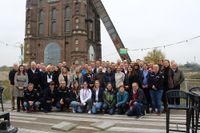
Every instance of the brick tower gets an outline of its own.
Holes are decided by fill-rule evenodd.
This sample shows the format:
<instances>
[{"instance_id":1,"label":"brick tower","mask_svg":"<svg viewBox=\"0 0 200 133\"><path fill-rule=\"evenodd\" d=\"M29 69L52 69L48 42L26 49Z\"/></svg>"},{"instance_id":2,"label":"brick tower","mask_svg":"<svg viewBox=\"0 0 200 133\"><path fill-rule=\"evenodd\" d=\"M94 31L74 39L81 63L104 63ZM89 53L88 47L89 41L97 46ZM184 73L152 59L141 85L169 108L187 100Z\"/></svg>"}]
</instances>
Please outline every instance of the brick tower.
<instances>
[{"instance_id":1,"label":"brick tower","mask_svg":"<svg viewBox=\"0 0 200 133\"><path fill-rule=\"evenodd\" d=\"M46 64L58 64L59 62L66 61L68 65L76 62L80 64L84 62L88 62L96 60L101 60L101 50L100 19L95 9L90 0L27 0L26 11L26 24L24 54L24 59L27 64L34 60L38 63L44 62Z\"/></svg>"}]
</instances>

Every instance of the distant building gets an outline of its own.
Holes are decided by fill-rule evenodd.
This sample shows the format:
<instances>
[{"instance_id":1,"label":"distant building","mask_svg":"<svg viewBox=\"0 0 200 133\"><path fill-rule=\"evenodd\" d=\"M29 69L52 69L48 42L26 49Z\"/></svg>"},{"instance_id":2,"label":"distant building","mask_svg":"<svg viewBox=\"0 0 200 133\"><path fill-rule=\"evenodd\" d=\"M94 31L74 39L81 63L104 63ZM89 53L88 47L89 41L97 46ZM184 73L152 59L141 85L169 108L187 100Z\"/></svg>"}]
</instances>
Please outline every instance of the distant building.
<instances>
[{"instance_id":1,"label":"distant building","mask_svg":"<svg viewBox=\"0 0 200 133\"><path fill-rule=\"evenodd\" d=\"M26 23L25 44L24 51L25 49L24 58L25 62L28 63L33 60L39 63L43 62L46 64L57 64L60 62L65 61L69 64L76 63L88 62L96 60L101 60L101 50L100 19L90 0L27 0L26 11Z\"/></svg>"}]
</instances>

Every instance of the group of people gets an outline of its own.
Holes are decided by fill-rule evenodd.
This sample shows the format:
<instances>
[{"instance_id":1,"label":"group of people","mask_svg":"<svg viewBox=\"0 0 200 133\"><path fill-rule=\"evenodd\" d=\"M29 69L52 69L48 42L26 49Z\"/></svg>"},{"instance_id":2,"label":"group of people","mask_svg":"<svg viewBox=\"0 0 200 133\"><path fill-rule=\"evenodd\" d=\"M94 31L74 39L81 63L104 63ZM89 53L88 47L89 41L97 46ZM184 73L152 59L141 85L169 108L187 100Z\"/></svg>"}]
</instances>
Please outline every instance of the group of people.
<instances>
[{"instance_id":1,"label":"group of people","mask_svg":"<svg viewBox=\"0 0 200 133\"><path fill-rule=\"evenodd\" d=\"M160 60L158 64L147 63L139 59L133 62L122 61L118 60L117 63L101 61L91 62L93 63L79 65L75 63L68 67L66 62L59 63L57 66L50 64L46 66L42 63L37 65L34 61L29 65L20 65L14 64L12 69L9 74L9 78L11 86L11 96L12 110L15 110L15 98L17 101L17 111L23 110L27 112L34 111L39 111L50 112L54 109L61 111L71 111L74 113L81 113L86 112L90 114L103 113L114 114L116 113L121 114L125 114L129 116L135 116L139 117L148 113L157 113L158 115L165 111L167 103L165 94L169 90L176 89L180 89L180 85L184 80L184 75L182 71L178 69L177 63L174 61L164 60ZM176 104L180 104L180 100L176 98ZM162 102L164 108L162 110Z\"/></svg>"}]
</instances>

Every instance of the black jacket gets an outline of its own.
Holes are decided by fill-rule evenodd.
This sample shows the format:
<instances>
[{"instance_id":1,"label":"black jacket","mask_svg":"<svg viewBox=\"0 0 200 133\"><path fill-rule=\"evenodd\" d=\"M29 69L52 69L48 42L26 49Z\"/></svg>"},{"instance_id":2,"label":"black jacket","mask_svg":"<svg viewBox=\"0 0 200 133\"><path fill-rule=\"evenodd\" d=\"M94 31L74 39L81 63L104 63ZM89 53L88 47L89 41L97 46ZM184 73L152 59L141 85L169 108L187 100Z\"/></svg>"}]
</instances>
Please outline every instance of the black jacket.
<instances>
[{"instance_id":1,"label":"black jacket","mask_svg":"<svg viewBox=\"0 0 200 133\"><path fill-rule=\"evenodd\" d=\"M141 103L145 105L147 103L146 98L142 89L139 88L137 92L137 96L135 101L133 102L136 102ZM133 91L130 96L130 100L132 100L133 95Z\"/></svg>"},{"instance_id":2,"label":"black jacket","mask_svg":"<svg viewBox=\"0 0 200 133\"><path fill-rule=\"evenodd\" d=\"M57 89L54 89L52 92L50 88L46 88L44 92L44 99L45 103L47 101L51 101L53 98L55 102L56 100Z\"/></svg>"},{"instance_id":3,"label":"black jacket","mask_svg":"<svg viewBox=\"0 0 200 133\"><path fill-rule=\"evenodd\" d=\"M27 72L28 74L29 83L33 83L34 85L34 87L38 88L39 84L41 88L42 85L42 81L43 81L42 79L41 72L37 69L36 68L35 73L32 73L34 72L30 69L29 68Z\"/></svg>"},{"instance_id":4,"label":"black jacket","mask_svg":"<svg viewBox=\"0 0 200 133\"><path fill-rule=\"evenodd\" d=\"M163 86L164 76L162 72L158 72L157 74L153 73L150 74L149 79L149 87L154 90L159 90L163 89ZM153 87L153 86L154 85L156 89L151 88Z\"/></svg>"},{"instance_id":5,"label":"black jacket","mask_svg":"<svg viewBox=\"0 0 200 133\"><path fill-rule=\"evenodd\" d=\"M9 72L9 80L11 85L14 85L14 78L17 71L13 69Z\"/></svg>"},{"instance_id":6,"label":"black jacket","mask_svg":"<svg viewBox=\"0 0 200 133\"><path fill-rule=\"evenodd\" d=\"M27 101L31 101L35 102L39 100L39 96L36 90L34 89L31 91L30 92L27 88L25 91L24 89L24 101L29 102Z\"/></svg>"},{"instance_id":7,"label":"black jacket","mask_svg":"<svg viewBox=\"0 0 200 133\"><path fill-rule=\"evenodd\" d=\"M103 95L104 91L101 87L99 90L98 97L98 101L96 101L96 90L93 89L92 92L92 101L95 102L103 102Z\"/></svg>"},{"instance_id":8,"label":"black jacket","mask_svg":"<svg viewBox=\"0 0 200 133\"><path fill-rule=\"evenodd\" d=\"M69 102L72 101L71 96L72 90L68 88L62 89L63 88L58 88L56 98L57 96L57 100L60 101L62 98L65 102Z\"/></svg>"}]
</instances>

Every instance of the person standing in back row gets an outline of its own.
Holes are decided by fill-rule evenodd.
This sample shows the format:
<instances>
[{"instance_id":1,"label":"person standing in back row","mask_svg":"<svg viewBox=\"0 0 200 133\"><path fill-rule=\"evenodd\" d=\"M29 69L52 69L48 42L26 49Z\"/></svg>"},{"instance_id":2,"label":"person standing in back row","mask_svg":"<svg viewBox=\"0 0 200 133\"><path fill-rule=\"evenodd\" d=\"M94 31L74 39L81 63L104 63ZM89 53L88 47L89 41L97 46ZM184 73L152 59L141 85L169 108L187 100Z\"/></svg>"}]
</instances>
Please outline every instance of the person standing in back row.
<instances>
[{"instance_id":1,"label":"person standing in back row","mask_svg":"<svg viewBox=\"0 0 200 133\"><path fill-rule=\"evenodd\" d=\"M172 64L173 76L174 88L172 89L176 90L180 90L180 86L182 82L183 83L185 79L183 72L180 70L179 69L176 62L173 62ZM178 106L180 103L180 99L175 99L175 102ZM172 105L174 102L173 100L173 102Z\"/></svg>"},{"instance_id":2,"label":"person standing in back row","mask_svg":"<svg viewBox=\"0 0 200 133\"><path fill-rule=\"evenodd\" d=\"M11 102L12 110L15 110L15 101L14 92L15 94L14 80L15 75L18 69L18 64L13 64L13 68L9 73L9 79L11 87L10 89L11 95Z\"/></svg>"},{"instance_id":3,"label":"person standing in back row","mask_svg":"<svg viewBox=\"0 0 200 133\"><path fill-rule=\"evenodd\" d=\"M25 101L23 99L24 95L24 90L28 85L28 74L27 74L23 65L20 65L17 72L16 73L14 79L15 86L16 88L16 92L15 96L17 97L17 112L20 112L20 104L22 105L23 111L24 109L23 102Z\"/></svg>"}]
</instances>

